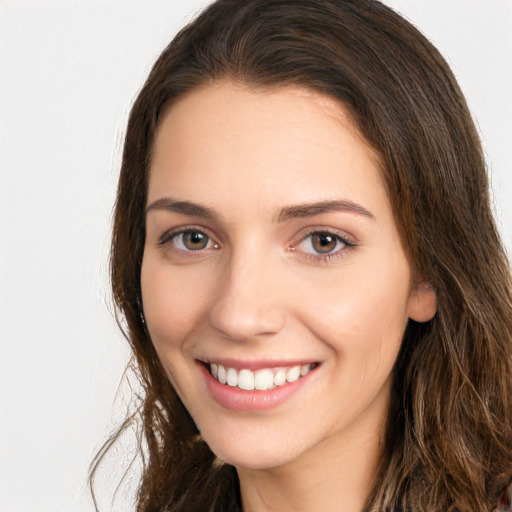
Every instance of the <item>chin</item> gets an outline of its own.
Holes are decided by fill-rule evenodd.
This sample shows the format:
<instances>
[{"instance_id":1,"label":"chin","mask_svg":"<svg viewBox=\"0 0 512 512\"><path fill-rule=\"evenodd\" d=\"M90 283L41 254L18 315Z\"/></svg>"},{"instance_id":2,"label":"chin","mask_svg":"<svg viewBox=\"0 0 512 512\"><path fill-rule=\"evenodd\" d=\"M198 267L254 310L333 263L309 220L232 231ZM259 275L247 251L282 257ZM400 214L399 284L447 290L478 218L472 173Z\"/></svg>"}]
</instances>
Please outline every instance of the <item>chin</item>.
<instances>
[{"instance_id":1,"label":"chin","mask_svg":"<svg viewBox=\"0 0 512 512\"><path fill-rule=\"evenodd\" d=\"M279 431L274 427L272 432L257 431L256 427L251 435L247 436L242 433L238 435L232 432L227 436L219 438L218 433L206 432L202 433L204 439L217 457L223 461L238 468L253 470L266 470L286 465L299 458L309 448L309 444L291 434L289 429Z\"/></svg>"},{"instance_id":2,"label":"chin","mask_svg":"<svg viewBox=\"0 0 512 512\"><path fill-rule=\"evenodd\" d=\"M294 458L291 454L287 454L279 453L273 448L262 450L262 447L255 447L255 449L246 450L234 450L229 448L216 450L213 450L217 457L224 462L233 466L239 469L256 470L267 470L286 465L291 462Z\"/></svg>"}]
</instances>

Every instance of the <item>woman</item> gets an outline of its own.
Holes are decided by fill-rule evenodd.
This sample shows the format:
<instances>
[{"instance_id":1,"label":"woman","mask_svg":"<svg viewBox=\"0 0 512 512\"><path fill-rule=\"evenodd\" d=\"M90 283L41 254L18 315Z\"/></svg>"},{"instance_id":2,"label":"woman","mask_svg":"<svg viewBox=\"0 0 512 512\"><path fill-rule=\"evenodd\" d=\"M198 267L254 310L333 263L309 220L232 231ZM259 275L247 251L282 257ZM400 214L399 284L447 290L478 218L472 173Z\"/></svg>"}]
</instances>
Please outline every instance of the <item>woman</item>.
<instances>
[{"instance_id":1,"label":"woman","mask_svg":"<svg viewBox=\"0 0 512 512\"><path fill-rule=\"evenodd\" d=\"M510 269L489 208L488 185L480 142L463 97L448 66L434 47L410 24L380 2L369 0L218 0L178 34L157 61L135 103L128 124L115 212L112 251L112 287L145 391L140 413L145 461L138 501L138 511L322 510L371 511L491 511L512 474L511 390L512 307ZM508 508L503 494L499 509Z\"/></svg>"}]
</instances>

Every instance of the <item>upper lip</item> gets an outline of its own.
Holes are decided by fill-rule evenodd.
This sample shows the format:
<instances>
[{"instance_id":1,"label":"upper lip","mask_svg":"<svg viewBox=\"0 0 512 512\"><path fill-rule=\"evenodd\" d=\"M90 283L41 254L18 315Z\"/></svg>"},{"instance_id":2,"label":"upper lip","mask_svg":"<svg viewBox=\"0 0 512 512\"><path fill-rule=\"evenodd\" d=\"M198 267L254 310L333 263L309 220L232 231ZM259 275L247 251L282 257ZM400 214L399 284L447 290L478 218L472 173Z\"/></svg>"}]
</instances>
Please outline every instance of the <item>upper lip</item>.
<instances>
[{"instance_id":1,"label":"upper lip","mask_svg":"<svg viewBox=\"0 0 512 512\"><path fill-rule=\"evenodd\" d=\"M303 359L305 358L291 360L281 359L266 359L244 360L229 358L206 358L197 360L200 362L207 365L213 364L222 365L227 368L241 369L256 370L264 368L273 368L290 367L307 364L318 364L318 361L314 359Z\"/></svg>"}]
</instances>

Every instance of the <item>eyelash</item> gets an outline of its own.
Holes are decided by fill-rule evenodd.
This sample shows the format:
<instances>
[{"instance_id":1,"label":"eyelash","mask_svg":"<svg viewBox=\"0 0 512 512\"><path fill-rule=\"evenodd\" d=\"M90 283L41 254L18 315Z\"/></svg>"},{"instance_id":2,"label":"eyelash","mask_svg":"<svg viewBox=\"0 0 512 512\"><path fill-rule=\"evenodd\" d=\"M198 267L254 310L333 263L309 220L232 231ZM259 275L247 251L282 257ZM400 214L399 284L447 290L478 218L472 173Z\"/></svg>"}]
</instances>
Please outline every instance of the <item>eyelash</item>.
<instances>
[{"instance_id":1,"label":"eyelash","mask_svg":"<svg viewBox=\"0 0 512 512\"><path fill-rule=\"evenodd\" d=\"M205 229L197 226L183 226L164 233L157 242L157 245L163 248L165 252L170 251L175 251L187 257L196 257L203 256L205 250L218 250L220 246L213 237L209 235ZM328 252L324 254L318 253L310 253L302 251L301 256L312 262L327 262L345 256L347 251L357 246L346 233L342 234L338 231L326 228L316 228L301 234L299 238L292 242L288 249L295 252L298 247L314 235L328 236L333 238L337 244L341 244L342 248L338 248L333 252ZM212 243L214 246L195 249L184 249L176 247L175 240L188 233L204 235L207 239L206 245Z\"/></svg>"}]
</instances>

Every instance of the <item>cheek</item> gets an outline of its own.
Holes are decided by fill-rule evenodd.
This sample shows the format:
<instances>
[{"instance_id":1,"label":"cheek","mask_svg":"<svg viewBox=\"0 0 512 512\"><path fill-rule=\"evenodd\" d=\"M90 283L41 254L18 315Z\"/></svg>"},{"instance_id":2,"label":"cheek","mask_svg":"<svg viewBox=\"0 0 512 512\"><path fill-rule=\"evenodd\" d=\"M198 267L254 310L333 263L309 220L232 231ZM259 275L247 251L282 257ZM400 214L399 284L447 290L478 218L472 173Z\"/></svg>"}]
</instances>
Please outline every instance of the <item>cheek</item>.
<instances>
[{"instance_id":1,"label":"cheek","mask_svg":"<svg viewBox=\"0 0 512 512\"><path fill-rule=\"evenodd\" d=\"M308 302L304 303L302 315L311 331L334 351L338 357L356 362L368 369L383 365L392 366L398 352L407 322L407 301L409 293L409 277L408 266L400 265L382 270L379 265L367 264L364 271L354 268L342 270L336 278L320 287L309 288Z\"/></svg>"},{"instance_id":2,"label":"cheek","mask_svg":"<svg viewBox=\"0 0 512 512\"><path fill-rule=\"evenodd\" d=\"M187 396L197 385L193 369L195 365L192 359L187 358L187 340L191 340L194 334L202 324L205 308L205 300L209 293L207 276L199 276L192 280L183 268L175 267L171 268L159 254L148 257L144 257L141 272L141 289L144 315L152 343L172 385L186 407L189 408Z\"/></svg>"},{"instance_id":3,"label":"cheek","mask_svg":"<svg viewBox=\"0 0 512 512\"><path fill-rule=\"evenodd\" d=\"M179 268L172 268L149 257L143 259L141 274L141 284L143 308L146 322L153 342L158 352L165 346L171 348L180 346L186 338L187 334L191 332L201 320L205 300L208 295L208 280L204 279L199 275L197 279L191 280L190 275Z\"/></svg>"}]
</instances>

